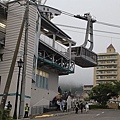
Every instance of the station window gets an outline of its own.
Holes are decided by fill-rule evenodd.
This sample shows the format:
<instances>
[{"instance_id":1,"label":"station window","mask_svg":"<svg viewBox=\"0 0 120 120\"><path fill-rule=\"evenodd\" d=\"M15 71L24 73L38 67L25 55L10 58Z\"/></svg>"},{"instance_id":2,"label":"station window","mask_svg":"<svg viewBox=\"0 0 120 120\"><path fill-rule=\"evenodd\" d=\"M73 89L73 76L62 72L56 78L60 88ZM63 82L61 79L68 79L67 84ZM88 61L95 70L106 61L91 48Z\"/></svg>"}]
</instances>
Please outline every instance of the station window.
<instances>
[{"instance_id":1,"label":"station window","mask_svg":"<svg viewBox=\"0 0 120 120\"><path fill-rule=\"evenodd\" d=\"M37 71L36 76L36 86L39 88L48 89L48 84L49 74L45 72L40 70L41 71Z\"/></svg>"}]
</instances>

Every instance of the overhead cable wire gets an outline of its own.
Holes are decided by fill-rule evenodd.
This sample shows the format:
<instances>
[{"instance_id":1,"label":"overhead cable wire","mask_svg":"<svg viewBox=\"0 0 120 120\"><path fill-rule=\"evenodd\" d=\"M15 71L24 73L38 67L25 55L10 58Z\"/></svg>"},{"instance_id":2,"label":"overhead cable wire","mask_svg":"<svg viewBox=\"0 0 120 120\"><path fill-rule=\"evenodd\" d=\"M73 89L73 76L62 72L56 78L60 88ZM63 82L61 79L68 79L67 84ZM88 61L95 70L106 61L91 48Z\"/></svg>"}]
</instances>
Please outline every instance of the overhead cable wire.
<instances>
[{"instance_id":1,"label":"overhead cable wire","mask_svg":"<svg viewBox=\"0 0 120 120\"><path fill-rule=\"evenodd\" d=\"M43 4L44 6L47 1L48 0L46 0L45 0Z\"/></svg>"},{"instance_id":2,"label":"overhead cable wire","mask_svg":"<svg viewBox=\"0 0 120 120\"><path fill-rule=\"evenodd\" d=\"M74 17L74 14L64 11L60 10L62 13L63 14L70 16L70 17Z\"/></svg>"},{"instance_id":3,"label":"overhead cable wire","mask_svg":"<svg viewBox=\"0 0 120 120\"><path fill-rule=\"evenodd\" d=\"M87 30L85 28L72 26L60 24L56 24L56 25L64 27L73 28L78 29ZM105 33L111 34L115 34L120 35L120 33L108 31L98 30L94 30L92 31Z\"/></svg>"},{"instance_id":4,"label":"overhead cable wire","mask_svg":"<svg viewBox=\"0 0 120 120\"><path fill-rule=\"evenodd\" d=\"M113 34L120 35L120 33L108 31L96 30L94 30L92 31L99 32L111 34Z\"/></svg>"},{"instance_id":5,"label":"overhead cable wire","mask_svg":"<svg viewBox=\"0 0 120 120\"><path fill-rule=\"evenodd\" d=\"M102 37L111 38L120 39L119 37L108 36L97 34L93 34L93 35ZM76 30L62 29L64 30L72 32L77 33L85 34L85 32L76 31Z\"/></svg>"},{"instance_id":6,"label":"overhead cable wire","mask_svg":"<svg viewBox=\"0 0 120 120\"><path fill-rule=\"evenodd\" d=\"M56 25L64 27L73 28L78 29L87 30L85 28L72 26L60 24L56 24Z\"/></svg>"},{"instance_id":7,"label":"overhead cable wire","mask_svg":"<svg viewBox=\"0 0 120 120\"><path fill-rule=\"evenodd\" d=\"M108 23L96 21L96 23L109 26L114 27L120 28L120 26L118 25Z\"/></svg>"},{"instance_id":8,"label":"overhead cable wire","mask_svg":"<svg viewBox=\"0 0 120 120\"><path fill-rule=\"evenodd\" d=\"M109 23L101 22L96 20L96 22L94 22L99 24L108 26L113 27L120 28L120 25L117 25ZM73 17L75 17L75 15L71 13L64 11L60 10L63 14Z\"/></svg>"}]
</instances>

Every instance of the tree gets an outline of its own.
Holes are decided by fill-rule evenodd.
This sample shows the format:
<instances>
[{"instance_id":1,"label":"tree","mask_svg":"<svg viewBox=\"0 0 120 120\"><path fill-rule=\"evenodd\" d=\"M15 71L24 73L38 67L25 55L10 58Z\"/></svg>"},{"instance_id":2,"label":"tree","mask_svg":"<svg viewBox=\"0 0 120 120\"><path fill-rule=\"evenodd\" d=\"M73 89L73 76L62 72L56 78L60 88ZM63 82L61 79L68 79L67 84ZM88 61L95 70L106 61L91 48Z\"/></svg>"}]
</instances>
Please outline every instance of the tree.
<instances>
[{"instance_id":1,"label":"tree","mask_svg":"<svg viewBox=\"0 0 120 120\"><path fill-rule=\"evenodd\" d=\"M117 99L120 95L120 81L116 81L114 82L115 90L117 93L116 97Z\"/></svg>"},{"instance_id":2,"label":"tree","mask_svg":"<svg viewBox=\"0 0 120 120\"><path fill-rule=\"evenodd\" d=\"M107 101L113 97L118 96L118 94L115 88L116 88L116 85L115 85L111 83L103 83L105 84L100 84L94 87L91 92L90 95L90 99L93 99L99 103L104 106L106 105Z\"/></svg>"}]
</instances>

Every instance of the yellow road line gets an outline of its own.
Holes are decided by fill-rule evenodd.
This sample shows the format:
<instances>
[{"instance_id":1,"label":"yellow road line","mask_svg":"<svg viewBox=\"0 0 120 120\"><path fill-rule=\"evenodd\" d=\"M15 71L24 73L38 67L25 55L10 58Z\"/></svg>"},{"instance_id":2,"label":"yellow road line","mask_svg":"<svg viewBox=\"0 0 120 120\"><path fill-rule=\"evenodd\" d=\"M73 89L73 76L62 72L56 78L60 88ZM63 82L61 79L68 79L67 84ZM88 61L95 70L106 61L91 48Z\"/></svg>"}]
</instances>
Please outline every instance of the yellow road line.
<instances>
[{"instance_id":1,"label":"yellow road line","mask_svg":"<svg viewBox=\"0 0 120 120\"><path fill-rule=\"evenodd\" d=\"M37 116L34 118L38 118L49 117L53 116L53 114L44 114L46 115Z\"/></svg>"}]
</instances>

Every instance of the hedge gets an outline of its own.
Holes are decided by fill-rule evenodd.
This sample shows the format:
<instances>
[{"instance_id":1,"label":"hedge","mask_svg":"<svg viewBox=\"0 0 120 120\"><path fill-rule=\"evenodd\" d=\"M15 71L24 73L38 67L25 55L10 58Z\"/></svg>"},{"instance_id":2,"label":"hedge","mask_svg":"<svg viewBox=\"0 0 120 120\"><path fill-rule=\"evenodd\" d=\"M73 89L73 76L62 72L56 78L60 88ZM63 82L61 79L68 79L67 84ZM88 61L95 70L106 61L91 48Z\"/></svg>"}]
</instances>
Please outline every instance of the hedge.
<instances>
[{"instance_id":1,"label":"hedge","mask_svg":"<svg viewBox=\"0 0 120 120\"><path fill-rule=\"evenodd\" d=\"M108 106L106 105L107 106L97 105L89 105L89 109L108 109Z\"/></svg>"}]
</instances>

